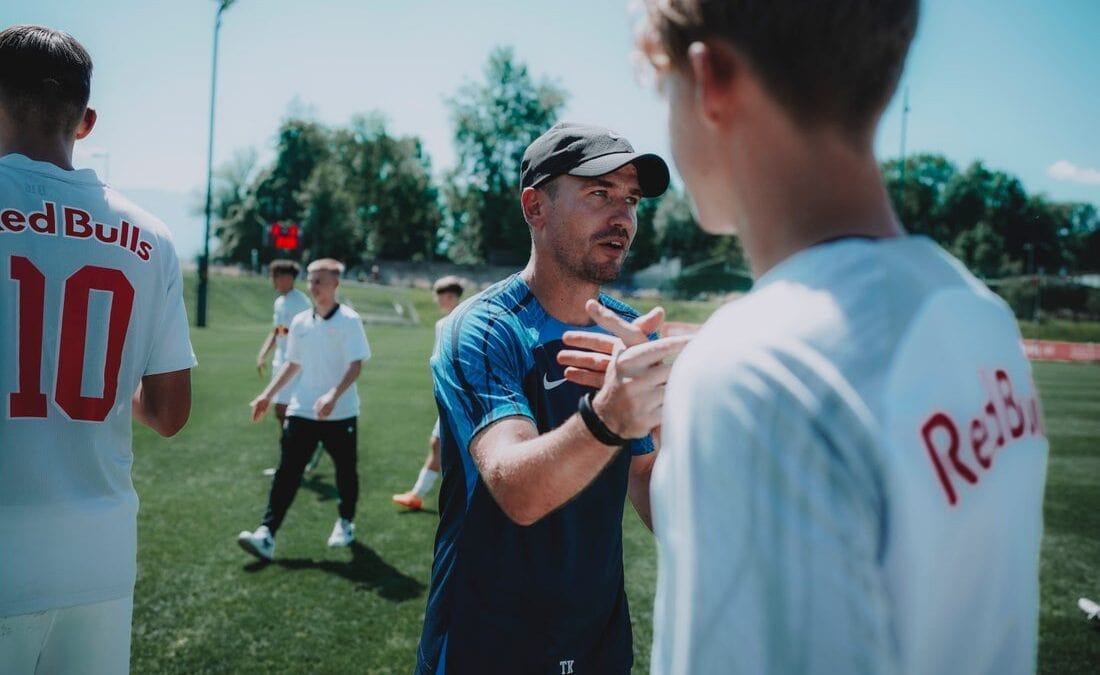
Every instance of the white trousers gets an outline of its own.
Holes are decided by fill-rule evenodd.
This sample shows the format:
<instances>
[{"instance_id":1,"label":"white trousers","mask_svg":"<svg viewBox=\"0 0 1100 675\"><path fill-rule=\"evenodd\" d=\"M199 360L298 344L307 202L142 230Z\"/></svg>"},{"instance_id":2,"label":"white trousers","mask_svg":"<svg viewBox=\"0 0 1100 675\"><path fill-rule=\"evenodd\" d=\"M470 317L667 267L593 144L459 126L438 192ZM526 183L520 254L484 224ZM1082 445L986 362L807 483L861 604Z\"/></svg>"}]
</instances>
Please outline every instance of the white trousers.
<instances>
[{"instance_id":1,"label":"white trousers","mask_svg":"<svg viewBox=\"0 0 1100 675\"><path fill-rule=\"evenodd\" d=\"M0 675L125 675L129 670L133 600L132 595L119 599L0 618Z\"/></svg>"}]
</instances>

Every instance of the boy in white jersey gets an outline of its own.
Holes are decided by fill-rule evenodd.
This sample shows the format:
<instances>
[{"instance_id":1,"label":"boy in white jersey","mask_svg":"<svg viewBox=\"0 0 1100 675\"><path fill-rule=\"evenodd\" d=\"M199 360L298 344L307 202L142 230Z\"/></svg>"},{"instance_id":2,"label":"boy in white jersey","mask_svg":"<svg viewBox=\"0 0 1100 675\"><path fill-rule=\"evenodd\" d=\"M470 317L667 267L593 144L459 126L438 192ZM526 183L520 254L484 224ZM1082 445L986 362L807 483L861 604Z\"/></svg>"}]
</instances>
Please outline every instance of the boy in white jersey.
<instances>
[{"instance_id":1,"label":"boy in white jersey","mask_svg":"<svg viewBox=\"0 0 1100 675\"><path fill-rule=\"evenodd\" d=\"M287 336L291 322L296 315L312 308L309 297L293 286L301 268L297 262L291 260L275 259L268 265L273 288L280 294L273 303L273 327L266 337L257 357L257 371L262 374L266 367L267 356L274 350L272 361L272 380L276 378L285 360ZM281 426L297 378L294 378L278 392L273 400L276 419Z\"/></svg>"},{"instance_id":2,"label":"boy in white jersey","mask_svg":"<svg viewBox=\"0 0 1100 675\"><path fill-rule=\"evenodd\" d=\"M131 419L135 418L168 437L184 426L190 414L190 368L196 364L189 340L178 258L165 225L99 181L93 171L72 169L73 144L90 133L97 117L88 104L92 65L88 53L72 36L43 27L20 25L0 31L0 353L6 354L0 373L0 672L128 672L136 559L136 517L138 501L131 482Z\"/></svg>"},{"instance_id":3,"label":"boy in white jersey","mask_svg":"<svg viewBox=\"0 0 1100 675\"><path fill-rule=\"evenodd\" d=\"M336 292L344 267L342 263L328 258L314 261L307 268L309 286L314 305L313 311L300 313L293 320L290 327L286 360L276 377L251 404L253 422L261 420L278 391L300 373L300 378L287 407L282 436L280 463L272 482L267 509L260 526L254 531L241 531L237 541L244 550L268 562L273 558L274 538L297 492L305 467L318 443L323 444L333 461L339 498L339 515L328 541L329 546L347 546L354 541L354 519L359 488L357 472L357 422L359 399L355 384L363 362L370 358L370 348L358 313L337 301Z\"/></svg>"},{"instance_id":4,"label":"boy in white jersey","mask_svg":"<svg viewBox=\"0 0 1100 675\"><path fill-rule=\"evenodd\" d=\"M274 350L272 361L272 382L277 377L285 360L287 336L292 319L301 312L310 310L312 306L308 297L293 285L300 271L298 263L291 260L277 259L271 261L268 266L272 284L279 295L274 301L273 326L261 347L257 359L257 370L262 375L266 365L268 354ZM276 420L281 428L285 417L286 409L297 380L296 376L285 386L278 391L274 399L274 412ZM321 451L318 447L306 468L307 473L315 466L320 457ZM264 469L264 475L274 475L275 468Z\"/></svg>"},{"instance_id":5,"label":"boy in white jersey","mask_svg":"<svg viewBox=\"0 0 1100 675\"><path fill-rule=\"evenodd\" d=\"M1036 391L1009 307L932 241L906 235L893 211L873 153L874 127L896 87L917 22L918 0L837 0L830 2L703 0L649 0L639 46L654 65L668 102L672 153L694 202L701 227L711 233L738 233L757 281L751 293L716 312L677 360L668 384L663 426L664 447L654 470L652 498L660 554L652 666L656 673L1026 673L1035 669L1042 500L1047 452Z\"/></svg>"},{"instance_id":6,"label":"boy in white jersey","mask_svg":"<svg viewBox=\"0 0 1100 675\"><path fill-rule=\"evenodd\" d=\"M440 421L437 417L430 436L430 449L413 487L409 492L393 495L392 500L397 504L411 510L420 510L423 506L423 499L433 487L441 472L440 453ZM435 324L435 342L433 353L438 350L441 331L444 321L460 302L464 289L462 281L458 276L448 275L436 280L433 286L435 301L444 314Z\"/></svg>"}]
</instances>

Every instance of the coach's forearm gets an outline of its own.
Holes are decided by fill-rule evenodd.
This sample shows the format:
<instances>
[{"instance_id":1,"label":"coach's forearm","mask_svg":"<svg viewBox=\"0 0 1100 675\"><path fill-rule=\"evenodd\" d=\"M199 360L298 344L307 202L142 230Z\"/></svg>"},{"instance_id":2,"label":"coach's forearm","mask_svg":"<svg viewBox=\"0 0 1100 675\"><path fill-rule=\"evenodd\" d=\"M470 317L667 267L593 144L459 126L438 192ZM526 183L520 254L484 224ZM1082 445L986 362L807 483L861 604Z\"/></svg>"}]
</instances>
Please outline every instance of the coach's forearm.
<instances>
[{"instance_id":1,"label":"coach's forearm","mask_svg":"<svg viewBox=\"0 0 1100 675\"><path fill-rule=\"evenodd\" d=\"M559 427L540 436L529 419L521 417L507 418L489 427L471 445L471 451L484 481L500 507L509 518L520 525L531 525L568 502L587 487L622 449L600 443L592 435L576 413Z\"/></svg>"}]
</instances>

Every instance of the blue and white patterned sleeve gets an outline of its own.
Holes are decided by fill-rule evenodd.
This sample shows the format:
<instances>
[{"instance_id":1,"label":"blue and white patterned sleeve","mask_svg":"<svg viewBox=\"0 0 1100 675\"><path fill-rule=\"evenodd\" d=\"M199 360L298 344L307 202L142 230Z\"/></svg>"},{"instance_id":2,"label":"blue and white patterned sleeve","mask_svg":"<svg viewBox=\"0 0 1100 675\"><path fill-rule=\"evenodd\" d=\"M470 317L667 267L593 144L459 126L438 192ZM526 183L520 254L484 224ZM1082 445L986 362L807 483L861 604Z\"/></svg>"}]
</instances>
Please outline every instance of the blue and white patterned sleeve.
<instances>
[{"instance_id":1,"label":"blue and white patterned sleeve","mask_svg":"<svg viewBox=\"0 0 1100 675\"><path fill-rule=\"evenodd\" d=\"M432 365L437 403L446 410L460 448L465 449L472 438L482 429L494 422L509 416L524 416L535 420L522 386L525 369L525 356L510 314L487 304L475 304L448 318L442 329L439 344L432 360Z\"/></svg>"}]
</instances>

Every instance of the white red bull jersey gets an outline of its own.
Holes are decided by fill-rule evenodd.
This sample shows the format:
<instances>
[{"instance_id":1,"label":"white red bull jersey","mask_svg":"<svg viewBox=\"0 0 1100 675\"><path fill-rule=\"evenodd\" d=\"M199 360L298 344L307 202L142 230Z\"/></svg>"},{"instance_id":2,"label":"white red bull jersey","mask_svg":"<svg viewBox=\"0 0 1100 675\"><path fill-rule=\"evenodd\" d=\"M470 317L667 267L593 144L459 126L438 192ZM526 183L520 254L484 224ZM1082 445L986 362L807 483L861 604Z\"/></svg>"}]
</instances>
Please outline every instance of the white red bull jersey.
<instances>
[{"instance_id":1,"label":"white red bull jersey","mask_svg":"<svg viewBox=\"0 0 1100 675\"><path fill-rule=\"evenodd\" d=\"M273 323L276 336L275 350L272 363L271 376L273 381L278 378L281 368L286 360L286 351L290 324L296 315L304 311L311 311L312 305L308 297L296 288L292 288L288 293L279 296L274 302L274 310ZM292 398L300 377L295 376L274 395L273 402L278 404L288 405Z\"/></svg>"},{"instance_id":2,"label":"white red bull jersey","mask_svg":"<svg viewBox=\"0 0 1100 675\"><path fill-rule=\"evenodd\" d=\"M0 157L0 362L0 523L0 615L13 615L125 596L132 592L135 577L137 497L131 482L131 398L142 376L188 369L195 365L183 302L179 262L166 226L99 181L92 170L67 171L14 153Z\"/></svg>"},{"instance_id":3,"label":"white red bull jersey","mask_svg":"<svg viewBox=\"0 0 1100 675\"><path fill-rule=\"evenodd\" d=\"M1005 304L932 242L919 236L885 240L842 240L800 252L763 276L751 293L716 312L677 360L666 392L662 447L651 486L659 562L652 664L655 673L1017 673L1034 672L1036 654L1042 502L1048 449L1037 394L1014 317Z\"/></svg>"},{"instance_id":4,"label":"white red bull jersey","mask_svg":"<svg viewBox=\"0 0 1100 675\"><path fill-rule=\"evenodd\" d=\"M340 303L327 317L317 316L313 311L300 313L291 323L286 359L301 366L297 384L288 404L286 415L317 420L313 407L317 400L340 382L352 362L370 360L371 351L360 316L345 304ZM357 387L353 383L337 400L327 419L334 421L358 416L360 404Z\"/></svg>"},{"instance_id":5,"label":"white red bull jersey","mask_svg":"<svg viewBox=\"0 0 1100 675\"><path fill-rule=\"evenodd\" d=\"M281 295L274 301L273 326L276 333L276 340L272 366L273 373L277 373L286 360L286 350L289 328L294 317L301 312L311 310L312 304L308 296L296 288L292 288L287 294Z\"/></svg>"}]
</instances>

